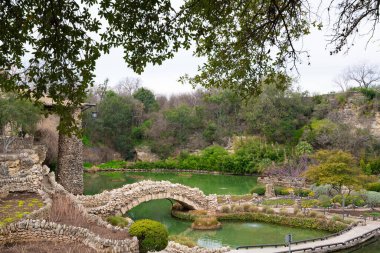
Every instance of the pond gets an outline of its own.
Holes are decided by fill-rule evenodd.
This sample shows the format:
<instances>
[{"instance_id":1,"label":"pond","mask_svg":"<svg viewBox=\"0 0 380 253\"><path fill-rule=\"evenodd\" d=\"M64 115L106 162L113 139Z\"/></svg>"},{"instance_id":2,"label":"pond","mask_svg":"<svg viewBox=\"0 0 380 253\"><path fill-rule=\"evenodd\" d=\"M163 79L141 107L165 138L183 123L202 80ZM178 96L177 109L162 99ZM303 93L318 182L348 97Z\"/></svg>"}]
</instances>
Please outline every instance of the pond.
<instances>
[{"instance_id":1,"label":"pond","mask_svg":"<svg viewBox=\"0 0 380 253\"><path fill-rule=\"evenodd\" d=\"M253 176L241 176L219 175L196 174L186 173L162 173L140 172L101 172L94 174L84 174L85 194L95 194L101 192L106 189L112 189L120 187L126 184L130 184L144 180L152 180L156 181L165 180L174 183L178 183L192 187L198 187L206 194L236 194L234 195L248 194L251 189L257 184L257 177Z\"/></svg>"},{"instance_id":2,"label":"pond","mask_svg":"<svg viewBox=\"0 0 380 253\"><path fill-rule=\"evenodd\" d=\"M191 223L173 218L170 214L171 203L167 200L154 200L139 205L131 210L128 214L134 220L145 218L153 219L161 222L167 226L170 234L178 234L187 236L193 239L198 245L209 248L224 246L228 246L235 247L245 245L283 243L286 234L291 233L295 240L301 240L324 236L327 232L315 230L295 228L270 224L253 222L242 223L238 222L223 222L222 229L215 231L195 231L190 228ZM177 173L117 172L101 172L96 174L85 174L85 194L95 194L107 189L111 189L143 180L167 180L175 183L179 183L193 187L198 187L207 194L247 194L257 183L257 178L252 176L207 175L203 174Z\"/></svg>"}]
</instances>

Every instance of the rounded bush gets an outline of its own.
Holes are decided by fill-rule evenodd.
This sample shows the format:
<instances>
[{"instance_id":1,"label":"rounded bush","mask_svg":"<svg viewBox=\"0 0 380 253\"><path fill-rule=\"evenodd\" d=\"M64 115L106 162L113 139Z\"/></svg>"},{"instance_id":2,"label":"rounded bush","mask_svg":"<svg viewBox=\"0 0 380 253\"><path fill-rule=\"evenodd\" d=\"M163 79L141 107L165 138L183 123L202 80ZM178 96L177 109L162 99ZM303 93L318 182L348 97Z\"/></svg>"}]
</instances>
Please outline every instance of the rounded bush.
<instances>
[{"instance_id":1,"label":"rounded bush","mask_svg":"<svg viewBox=\"0 0 380 253\"><path fill-rule=\"evenodd\" d=\"M143 219L137 221L131 225L129 232L131 236L136 236L139 241L139 246L140 252L145 253L149 251L159 251L165 249L168 243L168 230L164 225L159 222L152 220L147 219Z\"/></svg>"},{"instance_id":2,"label":"rounded bush","mask_svg":"<svg viewBox=\"0 0 380 253\"><path fill-rule=\"evenodd\" d=\"M254 187L251 191L250 190L251 194L255 193L261 196L265 194L265 187L263 186L258 186Z\"/></svg>"}]
</instances>

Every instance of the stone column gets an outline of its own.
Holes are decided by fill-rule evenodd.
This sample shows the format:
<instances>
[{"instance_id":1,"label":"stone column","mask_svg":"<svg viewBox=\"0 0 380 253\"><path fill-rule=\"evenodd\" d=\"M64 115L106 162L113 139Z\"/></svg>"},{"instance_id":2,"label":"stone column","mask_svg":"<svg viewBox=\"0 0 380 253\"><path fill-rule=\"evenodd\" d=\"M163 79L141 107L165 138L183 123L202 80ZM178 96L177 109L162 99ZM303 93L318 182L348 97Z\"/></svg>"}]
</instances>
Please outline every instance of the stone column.
<instances>
[{"instance_id":1,"label":"stone column","mask_svg":"<svg viewBox=\"0 0 380 253\"><path fill-rule=\"evenodd\" d=\"M73 194L83 194L83 145L81 139L73 135L69 136L59 133L58 147L57 176L57 182L61 184L64 188ZM75 111L75 115L78 124L81 124L79 117L80 110Z\"/></svg>"}]
</instances>

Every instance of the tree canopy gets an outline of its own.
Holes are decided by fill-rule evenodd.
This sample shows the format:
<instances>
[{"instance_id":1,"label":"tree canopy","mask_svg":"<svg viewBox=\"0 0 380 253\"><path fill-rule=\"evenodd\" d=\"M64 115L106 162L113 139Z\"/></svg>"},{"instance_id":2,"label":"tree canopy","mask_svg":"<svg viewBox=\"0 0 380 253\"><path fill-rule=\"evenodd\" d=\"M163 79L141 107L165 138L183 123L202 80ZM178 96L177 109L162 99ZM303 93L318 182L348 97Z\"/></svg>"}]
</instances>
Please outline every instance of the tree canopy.
<instances>
[{"instance_id":1,"label":"tree canopy","mask_svg":"<svg viewBox=\"0 0 380 253\"><path fill-rule=\"evenodd\" d=\"M170 0L142 0L138 1L102 0L59 0L19 1L5 0L0 2L0 29L2 33L0 40L0 88L5 91L17 92L20 96L37 100L45 96L51 97L57 103L53 111L61 116L60 131L71 131L75 125L71 112L84 101L86 89L93 84L96 60L113 47L123 47L125 62L137 73L141 73L148 63L160 64L166 59L170 58L181 48L190 49L193 44L195 56L204 56L207 60L200 68L200 72L192 77L185 77L181 80L207 87L230 88L242 95L258 95L267 82L274 82L280 88L287 79L287 69L295 67L302 54L308 55L296 42L305 35L309 34L312 27L320 29L323 25L308 0L279 1L275 0L244 1L226 0L221 1L199 0L186 0L179 8L174 8ZM338 13L332 24L330 41L332 45L331 54L337 53L352 46L351 39L358 35L369 32L369 36L374 35L379 19L380 0L327 0L321 2L329 4L328 13Z\"/></svg>"}]
</instances>

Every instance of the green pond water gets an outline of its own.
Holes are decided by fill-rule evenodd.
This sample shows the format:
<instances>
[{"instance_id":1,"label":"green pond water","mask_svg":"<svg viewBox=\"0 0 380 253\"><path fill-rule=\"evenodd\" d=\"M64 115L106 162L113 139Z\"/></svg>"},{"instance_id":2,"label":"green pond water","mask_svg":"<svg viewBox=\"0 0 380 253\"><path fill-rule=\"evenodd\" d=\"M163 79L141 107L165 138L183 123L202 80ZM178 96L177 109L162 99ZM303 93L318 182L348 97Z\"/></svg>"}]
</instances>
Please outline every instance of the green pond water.
<instances>
[{"instance_id":1,"label":"green pond water","mask_svg":"<svg viewBox=\"0 0 380 253\"><path fill-rule=\"evenodd\" d=\"M244 223L234 222L223 222L222 229L215 231L195 231L190 228L191 223L173 218L170 214L171 201L164 199L162 200L154 200L141 204L130 211L128 214L134 220L145 218L153 219L161 222L167 226L170 234L180 234L190 237L201 246L209 248L224 246L228 246L235 247L245 245L283 243L286 234L291 233L295 240L301 240L324 236L329 233L323 231L295 228L270 224L253 222ZM148 173L144 172L140 173L128 172L103 172L95 174L84 174L85 188L85 194L95 194L107 189L117 188L121 186L143 180L167 180L175 183L179 183L193 187L197 187L207 194L247 194L251 188L257 184L257 178L250 176L205 175L185 173Z\"/></svg>"}]
</instances>

